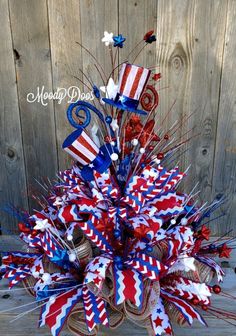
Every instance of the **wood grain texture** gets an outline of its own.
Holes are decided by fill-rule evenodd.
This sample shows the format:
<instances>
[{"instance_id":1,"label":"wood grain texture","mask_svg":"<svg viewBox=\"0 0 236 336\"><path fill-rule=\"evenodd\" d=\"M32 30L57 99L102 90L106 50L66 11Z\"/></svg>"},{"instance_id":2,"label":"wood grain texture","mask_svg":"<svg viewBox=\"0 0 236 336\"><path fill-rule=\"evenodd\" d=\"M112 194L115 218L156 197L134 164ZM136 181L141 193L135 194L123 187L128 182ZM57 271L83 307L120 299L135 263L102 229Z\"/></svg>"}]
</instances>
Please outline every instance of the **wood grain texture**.
<instances>
[{"instance_id":1,"label":"wood grain texture","mask_svg":"<svg viewBox=\"0 0 236 336\"><path fill-rule=\"evenodd\" d=\"M91 83L99 88L102 86L106 86L109 74L110 74L112 69L110 57L109 47L106 47L101 41L104 35L104 31L113 32L114 36L118 31L118 0L108 1L110 0L102 0L98 1L94 0L80 0L81 26L81 42L84 47L88 49L93 56L90 56L86 50L82 49L82 53L83 65L82 69L84 73L88 78ZM88 128L89 129L95 124L102 126L99 120L93 112L92 114L92 120ZM94 99L93 103L103 114L104 107L97 99ZM86 84L90 82L84 77L83 77ZM84 87L84 92L88 91L86 87Z\"/></svg>"},{"instance_id":2,"label":"wood grain texture","mask_svg":"<svg viewBox=\"0 0 236 336\"><path fill-rule=\"evenodd\" d=\"M49 0L48 3L49 28L50 32L50 43L52 62L53 88L55 93L59 88L63 89L59 91L63 94L65 89L70 89L68 94L72 95L77 93L76 86L83 92L83 86L74 76L78 77L82 79L82 76L79 70L82 66L82 61L81 48L76 43L76 41L80 41L81 37L80 10L79 2L76 0L71 1L61 0ZM60 148L67 135L71 132L72 128L70 127L66 117L66 109L68 108L70 101L70 97L68 96L60 102L59 100L55 100L54 104L55 110L55 120L57 139L57 144L59 165L59 169L61 170L71 165L71 158ZM71 99L75 102L79 97L77 96Z\"/></svg>"},{"instance_id":3,"label":"wood grain texture","mask_svg":"<svg viewBox=\"0 0 236 336\"><path fill-rule=\"evenodd\" d=\"M130 53L138 42L142 41L145 33L151 30L156 30L157 12L157 1L153 0L144 1L140 0L130 0L132 1L119 0L119 33L126 37L126 40L124 44L124 48L119 50L119 57L121 62L127 59L127 55L129 55L128 60L130 63L134 63L146 67L150 67L156 64L156 44L145 44L144 41L130 54ZM143 50L139 55L139 51L145 46Z\"/></svg>"},{"instance_id":4,"label":"wood grain texture","mask_svg":"<svg viewBox=\"0 0 236 336\"><path fill-rule=\"evenodd\" d=\"M0 77L0 128L1 126L0 136L0 209L2 209L7 202L28 209L27 189L26 185L25 168L22 142L20 118L17 93L16 78L14 55L12 44L11 30L10 23L8 3L7 0L0 1L0 16L1 28L0 32L1 48ZM2 232L12 231L16 231L16 221L11 217L1 210L0 214L0 225L2 229Z\"/></svg>"},{"instance_id":5,"label":"wood grain texture","mask_svg":"<svg viewBox=\"0 0 236 336\"><path fill-rule=\"evenodd\" d=\"M19 286L14 287L18 289L9 291L7 287L7 281L0 281L0 321L1 331L3 335L12 336L21 336L25 335L38 336L42 335L47 336L51 335L47 327L37 329L37 322L39 314L39 308L24 316L24 318L16 320L14 323L9 323L20 313L26 311L26 309L31 309L36 308L36 304L30 305L24 308L19 308L3 313L3 311L17 307L32 302L34 302L31 296L27 294L23 295L24 290L18 290ZM235 327L221 320L207 314L208 329L195 321L193 327L187 327L181 328L175 325L174 326L175 336L189 336L190 333L195 336L204 335L220 336L225 335L235 335ZM135 325L128 321L126 321L118 328L114 330L109 330L105 328L100 329L99 336L111 335L118 336L125 335L130 336L134 335L141 336L146 336L147 334L146 330ZM232 295L236 296L236 275L234 269L236 262L236 251L234 251L228 267L224 269L226 274L222 287L224 291ZM215 295L211 302L213 306L236 313L236 304L230 299ZM0 248L6 248L6 243L10 247L14 248L16 243L16 237L5 236L5 237L0 238ZM61 335L64 336L72 336L65 328ZM20 243L18 242L18 248L20 248Z\"/></svg>"},{"instance_id":6,"label":"wood grain texture","mask_svg":"<svg viewBox=\"0 0 236 336\"><path fill-rule=\"evenodd\" d=\"M161 91L160 108L161 115L165 114L171 105L176 102L167 123L167 129L172 125L174 121L192 115L184 125L176 132L175 136L178 140L181 135L185 139L195 134L200 134L170 159L173 166L173 161L179 161L185 169L191 164L185 184L186 191L190 191L196 182L200 182L197 188L201 191L199 195L199 204L211 200L212 178L218 110L220 81L225 29L227 14L227 1L200 1L159 1L158 6L158 20L157 29L159 38L158 49L158 59L164 85L170 88L166 91ZM190 148L183 156L177 157L188 148ZM186 134L191 129L190 133Z\"/></svg>"},{"instance_id":7,"label":"wood grain texture","mask_svg":"<svg viewBox=\"0 0 236 336\"><path fill-rule=\"evenodd\" d=\"M98 1L94 0L80 0L81 26L81 42L92 54L97 59L107 75L112 71L109 55L109 48L104 45L101 40L104 35L104 31L113 32L115 36L118 31L118 1L116 0L111 1L107 0L102 0ZM99 87L104 84L94 65L95 64L99 66L89 54L84 50L82 50L83 68L84 73Z\"/></svg>"},{"instance_id":8,"label":"wood grain texture","mask_svg":"<svg viewBox=\"0 0 236 336\"><path fill-rule=\"evenodd\" d=\"M235 234L236 230L235 220L236 216L236 209L235 205L236 197L236 188L235 190L236 180L236 101L235 97L236 87L235 78L236 74L235 63L235 56L236 40L235 42L236 26L235 18L236 12L236 2L230 0L228 6L226 31L225 36L223 62L221 70L222 79L219 94L219 114L217 128L217 133L215 151L214 171L213 180L213 195L225 195L228 200L219 210L218 215L225 213L227 215L220 220L217 228L219 232L225 232L232 229L233 230L232 234Z\"/></svg>"},{"instance_id":9,"label":"wood grain texture","mask_svg":"<svg viewBox=\"0 0 236 336\"><path fill-rule=\"evenodd\" d=\"M55 127L53 101L45 101L46 106L43 106L40 102L28 103L26 98L28 93L32 92L37 93L37 87L44 88L46 92L52 91L51 57L50 54L48 29L47 10L46 1L42 0L38 1L28 1L30 0L17 1L13 0L9 2L10 8L11 25L13 38L13 46L19 56L16 66L18 92L19 96L19 106L21 115L22 127L22 136L24 147L26 171L28 187L31 191L35 192L39 187L35 180L44 177L54 178L58 168L57 163L57 158L55 134ZM33 204L30 199L31 206Z\"/></svg>"},{"instance_id":10,"label":"wood grain texture","mask_svg":"<svg viewBox=\"0 0 236 336\"><path fill-rule=\"evenodd\" d=\"M197 111L189 121L188 128L196 126L195 132L200 134L197 138L192 141L192 145L186 156L186 165L191 164L191 170L189 176L189 181L192 181L192 186L199 180L199 187L201 191L199 198L200 204L211 201L212 197L212 181L215 150L215 144L217 133L217 126L219 99L219 93L221 82L221 72L227 14L227 1L196 1L194 9L194 18L192 26L189 30L192 34L191 39L192 43L191 54L191 69L189 72L189 79L186 94L187 99L186 104L186 111L190 113ZM216 229L215 222L212 226L213 232L216 233Z\"/></svg>"}]
</instances>

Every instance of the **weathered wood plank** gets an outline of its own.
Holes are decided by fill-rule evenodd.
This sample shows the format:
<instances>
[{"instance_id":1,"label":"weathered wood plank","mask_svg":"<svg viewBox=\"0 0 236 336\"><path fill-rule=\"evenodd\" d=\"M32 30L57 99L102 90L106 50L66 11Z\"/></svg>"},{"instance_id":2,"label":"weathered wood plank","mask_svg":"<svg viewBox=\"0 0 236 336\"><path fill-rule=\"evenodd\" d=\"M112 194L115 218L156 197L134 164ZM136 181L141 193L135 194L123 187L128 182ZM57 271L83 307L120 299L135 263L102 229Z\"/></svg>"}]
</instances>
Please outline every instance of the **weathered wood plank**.
<instances>
[{"instance_id":1,"label":"weathered wood plank","mask_svg":"<svg viewBox=\"0 0 236 336\"><path fill-rule=\"evenodd\" d=\"M0 14L1 28L0 32L1 46L0 79L0 125L1 129L0 136L0 206L1 209L5 204L9 203L28 209L27 192L24 159L21 134L21 128L17 92L15 67L10 24L8 2L7 0L0 1ZM0 225L3 232L7 233L16 231L16 222L12 217L1 211L0 214Z\"/></svg>"},{"instance_id":2,"label":"weathered wood plank","mask_svg":"<svg viewBox=\"0 0 236 336\"><path fill-rule=\"evenodd\" d=\"M16 63L17 81L19 97L19 106L21 114L22 128L22 135L24 148L28 188L34 191L40 189L35 180L44 177L54 178L57 168L57 158L55 134L55 129L53 101L45 101L46 106L39 102L31 103L27 102L27 94L31 92L35 93L43 87L46 92L52 92L51 56L50 55L48 29L47 10L46 1L28 1L30 0L17 1L13 0L9 2L10 6L10 14L14 48L19 58ZM30 199L30 204L33 204Z\"/></svg>"},{"instance_id":3,"label":"weathered wood plank","mask_svg":"<svg viewBox=\"0 0 236 336\"><path fill-rule=\"evenodd\" d=\"M118 4L117 0L112 1L106 0L94 1L96 0L80 0L81 24L81 43L97 58L98 62L103 68L105 73L109 74L111 70L111 65L109 61L109 49L101 41L105 31L112 32L115 34L118 32ZM101 77L94 66L95 62L87 53L85 50L82 50L83 66L83 71L98 87L104 85Z\"/></svg>"},{"instance_id":4,"label":"weathered wood plank","mask_svg":"<svg viewBox=\"0 0 236 336\"><path fill-rule=\"evenodd\" d=\"M81 74L79 70L82 66L81 50L76 43L76 41L80 41L81 30L80 21L80 9L79 2L76 0L69 1L63 0L50 0L48 3L50 39L52 62L53 86L54 92L56 92L58 88L64 88L59 92L63 93L64 89L68 89L71 87L69 94L73 94L72 86L77 87L83 92L83 86L74 76L82 78ZM66 109L68 109L70 97L68 96L60 103L59 99L55 101L55 115L59 165L60 170L70 166L71 161L70 156L61 149L62 144L67 135L72 131L66 118ZM76 101L79 97L75 96L72 101Z\"/></svg>"},{"instance_id":5,"label":"weathered wood plank","mask_svg":"<svg viewBox=\"0 0 236 336\"><path fill-rule=\"evenodd\" d=\"M231 229L236 233L235 217L236 219L236 209L235 205L236 199L236 191L235 187L236 175L236 106L235 95L236 87L235 78L236 74L235 65L235 56L236 40L235 42L236 26L235 18L236 10L236 1L229 1L228 14L224 48L224 53L222 69L222 78L220 91L219 114L217 129L217 135L215 151L215 156L213 178L213 195L219 195L219 194L227 196L228 200L224 206L223 205L218 213L219 214L227 213L225 217L218 221L218 232L225 232Z\"/></svg>"},{"instance_id":6,"label":"weathered wood plank","mask_svg":"<svg viewBox=\"0 0 236 336\"><path fill-rule=\"evenodd\" d=\"M126 39L124 48L119 50L119 54L120 62L127 59L127 55L132 51L136 44L142 40L145 33L151 30L155 30L157 22L157 1L153 0L146 1L138 0L124 1L126 0L119 0L119 33L123 35ZM146 67L150 67L156 65L156 44L154 43L145 47L139 55L139 52L145 44L144 42L130 54L128 61L132 63Z\"/></svg>"},{"instance_id":7,"label":"weathered wood plank","mask_svg":"<svg viewBox=\"0 0 236 336\"><path fill-rule=\"evenodd\" d=\"M161 88L167 88L159 91L160 99L157 116L160 121L165 119L163 126L164 130L168 130L176 120L179 121L185 110L185 98L186 84L189 79L188 76L190 64L190 56L188 52L189 46L188 32L189 26L194 18L192 11L193 5L193 1L159 1L157 8L157 63L162 76L159 86ZM177 140L181 135L181 128L173 137ZM164 118L174 103L174 106L166 119Z\"/></svg>"},{"instance_id":8,"label":"weathered wood plank","mask_svg":"<svg viewBox=\"0 0 236 336\"><path fill-rule=\"evenodd\" d=\"M104 35L104 31L113 32L115 35L118 31L118 0L111 1L107 0L94 1L96 0L80 0L81 24L81 42L84 47L87 48L96 59L96 61L82 48L83 70L84 74L90 79L90 82L98 87L105 86L107 81L107 77L111 71L112 68L110 59L109 48L105 46L101 40ZM102 113L104 108L96 98L93 103ZM97 122L101 125L97 117L92 113L92 119L89 127L91 127ZM83 91L87 92L88 91L85 86ZM84 76L85 83L88 84L88 82Z\"/></svg>"},{"instance_id":9,"label":"weathered wood plank","mask_svg":"<svg viewBox=\"0 0 236 336\"><path fill-rule=\"evenodd\" d=\"M174 156L175 162L179 160L186 167L191 163L191 169L185 185L188 191L198 182L200 191L199 198L200 202L209 201L211 197L212 181L212 174L219 98L218 96L220 84L220 70L223 51L224 36L227 13L227 1L203 1L158 1L158 11L157 30L158 41L157 52L164 85L170 88L160 92L160 111L163 116L176 99L173 110L166 124L170 127L176 119L180 120L184 115L189 116L195 111L189 121L181 127L179 131L174 135L176 139L180 139L190 128L195 127L193 131L183 138L186 138L201 132L199 136L178 152L181 153L186 148L190 148L182 157Z\"/></svg>"},{"instance_id":10,"label":"weathered wood plank","mask_svg":"<svg viewBox=\"0 0 236 336\"><path fill-rule=\"evenodd\" d=\"M188 125L188 129L196 125L196 133L201 132L200 136L193 140L193 144L186 156L186 165L192 164L189 179L194 185L198 180L201 191L199 195L200 204L212 200L212 177L215 148L215 143L217 135L216 127L218 116L219 93L220 87L222 59L224 46L225 29L227 17L227 1L196 1L194 9L194 16L191 39L192 47L189 52L191 55L191 68L188 75L191 80L186 90L187 101L185 111L190 113L196 110ZM217 233L217 222L212 222L211 228L216 235Z\"/></svg>"}]
</instances>

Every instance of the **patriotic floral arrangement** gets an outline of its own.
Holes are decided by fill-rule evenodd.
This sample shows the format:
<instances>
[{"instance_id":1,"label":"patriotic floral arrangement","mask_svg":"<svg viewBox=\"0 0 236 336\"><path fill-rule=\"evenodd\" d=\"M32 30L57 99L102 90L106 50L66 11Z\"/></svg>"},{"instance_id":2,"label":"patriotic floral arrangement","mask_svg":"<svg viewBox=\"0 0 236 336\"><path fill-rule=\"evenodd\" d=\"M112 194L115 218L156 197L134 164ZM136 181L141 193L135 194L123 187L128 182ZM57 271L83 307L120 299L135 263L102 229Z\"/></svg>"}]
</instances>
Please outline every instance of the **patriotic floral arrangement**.
<instances>
[{"instance_id":1,"label":"patriotic floral arrangement","mask_svg":"<svg viewBox=\"0 0 236 336\"><path fill-rule=\"evenodd\" d=\"M224 271L211 257L229 257L230 248L223 242L208 243L210 231L205 220L220 204L222 200L215 200L210 205L197 207L195 187L189 195L178 191L178 186L185 177L187 172L181 172L178 167L165 168L181 146L190 139L184 138L174 142L173 137L179 126L177 121L166 134L162 131L163 120L155 118L159 96L154 84L160 80L160 74L139 66L126 62L116 65L117 49L123 47L125 40L123 36L105 32L102 40L109 49L113 66L111 75L106 77L99 63L96 67L104 85L100 89L87 78L96 99L93 105L82 100L70 105L67 111L68 120L76 130L63 142L63 148L76 160L71 168L59 173L57 183L48 187L47 194L41 201L42 209L31 215L18 211L20 237L27 245L27 251L4 253L2 260L1 275L8 280L10 289L21 281L29 292L35 296L36 301L41 308L38 326L49 325L52 335L58 336L66 321L70 331L77 335L96 335L100 325L112 328L119 326L126 318L147 329L152 335L172 334L172 323L192 325L194 318L206 325L201 313L207 310L215 316L220 315L210 302L211 295L221 293L221 287L215 282L223 280ZM134 50L142 49L157 40L152 31L147 33ZM90 131L86 130L91 121L91 112L97 119Z\"/></svg>"}]
</instances>

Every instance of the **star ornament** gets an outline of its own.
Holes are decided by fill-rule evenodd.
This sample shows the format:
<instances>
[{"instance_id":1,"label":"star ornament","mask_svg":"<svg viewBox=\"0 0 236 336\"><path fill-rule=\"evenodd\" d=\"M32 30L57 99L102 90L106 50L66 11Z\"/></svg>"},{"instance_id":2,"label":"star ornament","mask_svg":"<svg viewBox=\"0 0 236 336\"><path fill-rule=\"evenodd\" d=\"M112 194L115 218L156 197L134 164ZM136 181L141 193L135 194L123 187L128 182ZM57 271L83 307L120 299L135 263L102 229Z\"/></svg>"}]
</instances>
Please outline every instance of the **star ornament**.
<instances>
[{"instance_id":1,"label":"star ornament","mask_svg":"<svg viewBox=\"0 0 236 336\"><path fill-rule=\"evenodd\" d=\"M105 93L106 97L106 98L111 99L115 99L116 96L118 91L118 84L117 86L112 78L110 78L108 82L108 84L109 85L100 87L100 90Z\"/></svg>"},{"instance_id":2,"label":"star ornament","mask_svg":"<svg viewBox=\"0 0 236 336\"><path fill-rule=\"evenodd\" d=\"M127 38L125 38L120 34L118 35L113 37L114 44L114 48L115 47L123 48L123 45L126 39Z\"/></svg>"},{"instance_id":3,"label":"star ornament","mask_svg":"<svg viewBox=\"0 0 236 336\"><path fill-rule=\"evenodd\" d=\"M34 227L35 230L39 230L39 231L43 232L47 229L51 227L51 223L50 225L47 219L43 219L45 220L36 221L36 225Z\"/></svg>"},{"instance_id":4,"label":"star ornament","mask_svg":"<svg viewBox=\"0 0 236 336\"><path fill-rule=\"evenodd\" d=\"M230 256L231 251L232 253L232 248L228 247L227 244L223 244L223 245L219 247L219 257L222 258L229 258Z\"/></svg>"},{"instance_id":5,"label":"star ornament","mask_svg":"<svg viewBox=\"0 0 236 336\"><path fill-rule=\"evenodd\" d=\"M112 119L111 125L110 123L112 129L114 132L118 130L119 130L119 125L118 127L117 119Z\"/></svg>"},{"instance_id":6,"label":"star ornament","mask_svg":"<svg viewBox=\"0 0 236 336\"><path fill-rule=\"evenodd\" d=\"M179 257L179 258L175 263L169 270L168 273L171 273L181 271L189 272L190 271L194 271L196 270L196 266L194 264L195 259L186 255L183 254L183 255Z\"/></svg>"},{"instance_id":7,"label":"star ornament","mask_svg":"<svg viewBox=\"0 0 236 336\"><path fill-rule=\"evenodd\" d=\"M106 30L104 33L104 36L101 41L105 43L105 46L108 46L114 42L113 39L113 33L108 33Z\"/></svg>"},{"instance_id":8,"label":"star ornament","mask_svg":"<svg viewBox=\"0 0 236 336\"><path fill-rule=\"evenodd\" d=\"M154 30L152 30L148 32L144 35L143 39L146 43L150 44L156 41L156 36L152 33L154 33Z\"/></svg>"}]
</instances>

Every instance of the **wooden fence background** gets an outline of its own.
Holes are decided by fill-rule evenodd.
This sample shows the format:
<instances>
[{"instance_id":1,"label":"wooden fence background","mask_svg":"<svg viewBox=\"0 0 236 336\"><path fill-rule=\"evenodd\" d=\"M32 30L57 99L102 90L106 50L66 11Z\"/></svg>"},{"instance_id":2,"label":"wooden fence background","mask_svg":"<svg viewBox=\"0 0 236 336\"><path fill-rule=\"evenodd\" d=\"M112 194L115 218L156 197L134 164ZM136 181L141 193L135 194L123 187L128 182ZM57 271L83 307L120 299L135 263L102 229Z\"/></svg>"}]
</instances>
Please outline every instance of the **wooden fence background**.
<instances>
[{"instance_id":1,"label":"wooden fence background","mask_svg":"<svg viewBox=\"0 0 236 336\"><path fill-rule=\"evenodd\" d=\"M29 92L36 92L36 88L44 86L46 91L54 91L59 87L82 86L73 76L81 77L80 69L91 76L98 86L102 84L94 68L93 61L74 41L79 41L91 51L107 69L108 52L101 42L104 30L120 33L127 37L124 50L121 50L119 57L124 57L149 29L155 28L158 44L147 47L137 61L145 66L158 64L162 77L160 87L169 87L160 91L159 115L160 119L176 99L175 107L166 127L185 114L189 115L196 110L187 127L195 126L201 130L201 135L191 143L190 150L181 157L181 162L186 166L191 163L191 171L187 187L188 191L199 180L200 198L202 202L223 194L228 195L228 200L219 213L226 213L225 217L213 223L215 233L225 232L231 228L236 229L235 221L236 209L235 177L236 155L236 63L236 1L232 0L50 0L0 0L0 38L1 43L0 56L0 204L11 203L27 209L33 207L33 202L27 195L39 187L34 179L46 176L53 178L58 170L68 166L69 160L59 147L70 130L65 115L67 104L65 100L61 105L56 101L50 101L46 107L36 102L31 104L27 102L26 97ZM16 228L15 223L8 215L1 213L0 220L3 233L13 232Z\"/></svg>"}]
</instances>

